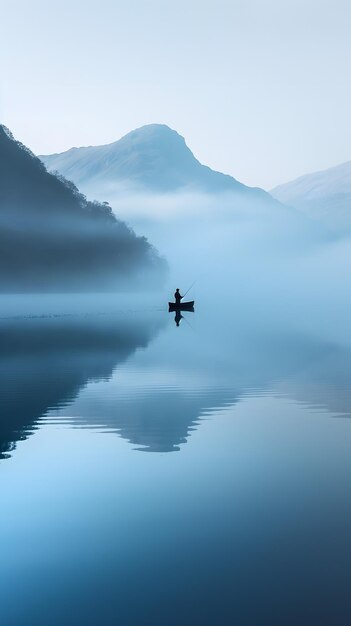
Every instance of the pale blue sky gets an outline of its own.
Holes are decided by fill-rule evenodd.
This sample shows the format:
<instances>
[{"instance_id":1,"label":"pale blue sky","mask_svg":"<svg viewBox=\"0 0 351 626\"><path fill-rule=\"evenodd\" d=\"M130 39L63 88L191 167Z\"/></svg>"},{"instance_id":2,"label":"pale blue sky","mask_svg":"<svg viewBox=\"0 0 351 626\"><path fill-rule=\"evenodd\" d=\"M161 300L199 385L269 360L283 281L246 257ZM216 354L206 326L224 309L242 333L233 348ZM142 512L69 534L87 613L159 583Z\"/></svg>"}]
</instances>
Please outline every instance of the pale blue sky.
<instances>
[{"instance_id":1,"label":"pale blue sky","mask_svg":"<svg viewBox=\"0 0 351 626\"><path fill-rule=\"evenodd\" d=\"M182 134L197 157L212 167L233 175L243 182L268 188L307 172L327 167L351 159L351 88L350 73L351 51L351 3L347 0L179 0L170 2L166 0L60 0L1 0L1 69L0 119L36 153L59 152L72 146L101 144L113 141L132 129L153 122L166 123Z\"/></svg>"}]
</instances>

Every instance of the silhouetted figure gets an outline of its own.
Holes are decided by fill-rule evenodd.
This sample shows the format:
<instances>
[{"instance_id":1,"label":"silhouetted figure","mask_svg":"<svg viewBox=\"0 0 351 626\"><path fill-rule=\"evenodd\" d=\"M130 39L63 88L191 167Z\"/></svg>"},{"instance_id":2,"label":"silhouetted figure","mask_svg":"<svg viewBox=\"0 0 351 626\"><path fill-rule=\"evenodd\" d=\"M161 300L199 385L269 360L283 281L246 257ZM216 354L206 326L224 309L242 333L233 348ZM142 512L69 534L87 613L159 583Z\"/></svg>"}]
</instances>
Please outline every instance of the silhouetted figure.
<instances>
[{"instance_id":1,"label":"silhouetted figure","mask_svg":"<svg viewBox=\"0 0 351 626\"><path fill-rule=\"evenodd\" d=\"M175 316L174 320L176 324L177 327L179 327L180 322L183 317L181 314L180 310L177 310L175 314Z\"/></svg>"},{"instance_id":2,"label":"silhouetted figure","mask_svg":"<svg viewBox=\"0 0 351 626\"><path fill-rule=\"evenodd\" d=\"M175 294L174 293L175 303L178 305L182 304L181 303L181 298L182 300L183 296L181 296L178 288L177 287Z\"/></svg>"}]
</instances>

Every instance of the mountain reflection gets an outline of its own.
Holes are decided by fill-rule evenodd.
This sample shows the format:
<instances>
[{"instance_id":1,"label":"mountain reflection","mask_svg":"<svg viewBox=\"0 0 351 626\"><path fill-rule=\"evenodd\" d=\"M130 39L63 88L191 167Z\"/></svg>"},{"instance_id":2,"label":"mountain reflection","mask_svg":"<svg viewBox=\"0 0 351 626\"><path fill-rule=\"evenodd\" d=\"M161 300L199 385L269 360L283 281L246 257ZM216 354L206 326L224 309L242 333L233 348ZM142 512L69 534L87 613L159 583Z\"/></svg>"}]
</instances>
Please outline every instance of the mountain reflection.
<instances>
[{"instance_id":1,"label":"mountain reflection","mask_svg":"<svg viewBox=\"0 0 351 626\"><path fill-rule=\"evenodd\" d=\"M212 408L219 408L227 404L233 404L237 401L232 390L216 389L208 389L196 390L192 393L179 390L167 390L157 389L156 384L154 389L140 393L134 388L128 397L118 399L114 397L105 401L102 405L98 415L89 415L89 407L84 404L78 404L76 416L70 410L69 422L76 427L87 427L116 433L133 445L135 450L147 452L170 452L179 451L180 445L186 443L190 434L197 428L205 413L210 413Z\"/></svg>"},{"instance_id":2,"label":"mountain reflection","mask_svg":"<svg viewBox=\"0 0 351 626\"><path fill-rule=\"evenodd\" d=\"M88 382L109 378L117 364L128 359L137 348L146 347L159 328L161 322L152 318L100 317L63 316L55 318L0 320L0 378L1 382L0 405L0 458L6 458L15 447L18 440L26 439L37 425L39 419L52 409L65 406L72 402L80 391Z\"/></svg>"},{"instance_id":3,"label":"mountain reflection","mask_svg":"<svg viewBox=\"0 0 351 626\"><path fill-rule=\"evenodd\" d=\"M146 358L139 360L137 354L128 364L116 369L112 379L106 384L86 389L69 409L69 418L64 410L48 415L57 422L68 423L79 428L88 428L117 434L133 445L134 449L146 452L167 452L178 451L205 418L229 406L233 406L247 397L268 394L286 397L312 408L318 407L333 415L349 414L351 395L351 375L343 379L334 376L339 362L341 372L351 371L344 365L351 362L351 352L304 336L292 334L273 334L240 336L240 328L232 345L223 343L226 337L221 335L222 327L213 330L205 342L202 333L188 345L169 320L168 332L162 334L163 342L154 342L149 346ZM344 389L340 395L340 385Z\"/></svg>"},{"instance_id":4,"label":"mountain reflection","mask_svg":"<svg viewBox=\"0 0 351 626\"><path fill-rule=\"evenodd\" d=\"M233 406L249 395L258 396L266 393L281 395L312 408L320 408L332 415L350 415L351 397L351 350L304 336L286 333L253 333L251 329L233 328L221 323L210 331L181 333L175 328L173 319L163 312L131 315L126 314L7 319L0 320L0 412L0 458L6 458L14 450L17 441L25 439L42 423L62 423L80 428L89 428L117 434L132 444L135 449L150 452L176 452L205 417L227 406ZM160 341L152 341L168 322L168 331L159 335ZM136 353L139 347L147 350Z\"/></svg>"}]
</instances>

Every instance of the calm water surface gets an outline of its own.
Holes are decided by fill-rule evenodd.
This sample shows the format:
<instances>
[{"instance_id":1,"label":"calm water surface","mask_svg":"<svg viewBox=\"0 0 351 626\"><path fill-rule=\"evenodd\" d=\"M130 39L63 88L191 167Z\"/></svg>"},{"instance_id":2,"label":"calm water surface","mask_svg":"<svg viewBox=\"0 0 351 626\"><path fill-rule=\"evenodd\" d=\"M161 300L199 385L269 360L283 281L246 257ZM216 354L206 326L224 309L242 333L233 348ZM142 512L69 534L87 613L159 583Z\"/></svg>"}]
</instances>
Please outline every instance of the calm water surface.
<instances>
[{"instance_id":1,"label":"calm water surface","mask_svg":"<svg viewBox=\"0 0 351 626\"><path fill-rule=\"evenodd\" d=\"M351 558L351 348L347 343L322 340L318 333L308 332L266 318L259 323L255 314L206 306L199 296L196 313L187 313L178 327L159 299L146 304L105 301L99 297L78 306L57 299L45 310L37 304L29 316L23 306L4 308L0 323L1 420L0 425L1 550L0 577L1 622L2 626L147 625L178 626L296 624L345 626L351 623L349 573Z\"/></svg>"}]
</instances>

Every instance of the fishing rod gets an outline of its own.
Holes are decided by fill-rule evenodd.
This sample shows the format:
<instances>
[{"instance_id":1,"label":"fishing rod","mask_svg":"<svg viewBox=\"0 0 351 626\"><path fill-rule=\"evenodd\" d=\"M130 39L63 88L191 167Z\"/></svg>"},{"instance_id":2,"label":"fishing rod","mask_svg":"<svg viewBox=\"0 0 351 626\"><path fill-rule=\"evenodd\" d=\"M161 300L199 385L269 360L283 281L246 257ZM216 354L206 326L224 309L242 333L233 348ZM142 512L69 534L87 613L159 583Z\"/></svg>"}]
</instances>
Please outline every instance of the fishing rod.
<instances>
[{"instance_id":1,"label":"fishing rod","mask_svg":"<svg viewBox=\"0 0 351 626\"><path fill-rule=\"evenodd\" d=\"M184 294L182 297L183 299L186 296L189 291L190 291L197 281L196 279Z\"/></svg>"}]
</instances>

